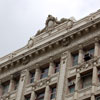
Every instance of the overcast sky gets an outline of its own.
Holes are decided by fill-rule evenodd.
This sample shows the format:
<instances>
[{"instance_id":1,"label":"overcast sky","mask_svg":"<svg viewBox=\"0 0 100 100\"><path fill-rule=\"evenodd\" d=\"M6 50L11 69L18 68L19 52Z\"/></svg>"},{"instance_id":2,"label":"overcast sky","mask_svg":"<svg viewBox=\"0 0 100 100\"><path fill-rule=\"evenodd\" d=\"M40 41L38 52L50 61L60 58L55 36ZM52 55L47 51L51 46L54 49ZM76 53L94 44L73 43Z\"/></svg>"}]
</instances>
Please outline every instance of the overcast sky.
<instances>
[{"instance_id":1,"label":"overcast sky","mask_svg":"<svg viewBox=\"0 0 100 100\"><path fill-rule=\"evenodd\" d=\"M93 12L98 11L96 10L100 9L100 0L0 0L0 57L1 57L18 49L26 45L30 37L34 35L37 31L38 30L43 28L45 24L45 21L48 15L49 14L50 14L58 18L59 19L63 18L61 17L69 18L73 16L78 20L88 15Z\"/></svg>"}]
</instances>

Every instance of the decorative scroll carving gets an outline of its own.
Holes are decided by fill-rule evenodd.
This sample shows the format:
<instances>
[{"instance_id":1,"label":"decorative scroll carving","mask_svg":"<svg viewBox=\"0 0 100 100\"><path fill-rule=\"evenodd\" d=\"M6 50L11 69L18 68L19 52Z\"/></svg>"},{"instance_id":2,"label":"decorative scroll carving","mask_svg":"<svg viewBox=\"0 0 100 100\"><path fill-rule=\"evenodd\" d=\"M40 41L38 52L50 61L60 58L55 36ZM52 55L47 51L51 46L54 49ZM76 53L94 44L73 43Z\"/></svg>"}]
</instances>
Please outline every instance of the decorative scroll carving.
<instances>
[{"instance_id":1,"label":"decorative scroll carving","mask_svg":"<svg viewBox=\"0 0 100 100\"><path fill-rule=\"evenodd\" d=\"M55 28L54 27L62 23L66 22L66 29L70 29L73 25L74 21L70 19L64 18L63 17L60 21L56 20L58 19L52 16L53 15L48 15L45 25L45 28L41 29L43 30L38 30L36 34L36 36L39 35L44 32L51 31Z\"/></svg>"}]
</instances>

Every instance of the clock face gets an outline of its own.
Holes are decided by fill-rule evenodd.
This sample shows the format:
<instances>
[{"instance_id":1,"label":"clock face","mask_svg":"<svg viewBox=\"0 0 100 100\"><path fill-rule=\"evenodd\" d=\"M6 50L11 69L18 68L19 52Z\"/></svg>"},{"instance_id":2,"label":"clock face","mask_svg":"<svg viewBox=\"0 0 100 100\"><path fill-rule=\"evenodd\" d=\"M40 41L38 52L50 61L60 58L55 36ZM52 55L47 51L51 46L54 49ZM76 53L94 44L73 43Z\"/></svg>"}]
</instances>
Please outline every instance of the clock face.
<instances>
[{"instance_id":1,"label":"clock face","mask_svg":"<svg viewBox=\"0 0 100 100\"><path fill-rule=\"evenodd\" d=\"M54 23L51 19L48 23L48 27L54 26L53 25Z\"/></svg>"}]
</instances>

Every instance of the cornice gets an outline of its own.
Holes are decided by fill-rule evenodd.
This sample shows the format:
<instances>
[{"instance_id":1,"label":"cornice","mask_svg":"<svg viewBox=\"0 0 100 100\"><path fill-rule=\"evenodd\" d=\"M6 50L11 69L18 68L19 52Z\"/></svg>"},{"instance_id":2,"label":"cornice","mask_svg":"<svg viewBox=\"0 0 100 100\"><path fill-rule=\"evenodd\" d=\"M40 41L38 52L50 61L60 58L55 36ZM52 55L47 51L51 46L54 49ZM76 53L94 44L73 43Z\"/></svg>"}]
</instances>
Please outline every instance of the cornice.
<instances>
[{"instance_id":1,"label":"cornice","mask_svg":"<svg viewBox=\"0 0 100 100\"><path fill-rule=\"evenodd\" d=\"M30 47L26 46L8 55L1 58L0 59L0 65L4 65L4 64L6 61L6 65L13 64L15 63L13 62L15 62L19 63L21 60L21 58L23 62L27 62L24 64L26 64L30 61L26 61L27 58L29 58L28 60L32 58L33 58L34 55L39 55L41 50L43 54L44 53L46 52L46 48L52 49L54 48L53 45L61 46L65 46L69 45L71 41L75 39L75 37L83 36L83 33L82 32L84 31L88 33L89 33L89 28L91 27L95 29L97 28L97 24L100 23L100 11L97 12L74 23L72 28L68 30L67 31L65 27L61 29L58 31L54 31L54 33L50 34L51 35L45 37L38 42L36 40L35 42L33 46L34 47L28 48ZM60 25L56 27L60 27L65 26L63 25L67 23L65 22ZM33 39L33 40L37 39L41 36L38 36ZM7 64L7 62L8 62L10 63ZM91 22L90 20L91 18Z\"/></svg>"}]
</instances>

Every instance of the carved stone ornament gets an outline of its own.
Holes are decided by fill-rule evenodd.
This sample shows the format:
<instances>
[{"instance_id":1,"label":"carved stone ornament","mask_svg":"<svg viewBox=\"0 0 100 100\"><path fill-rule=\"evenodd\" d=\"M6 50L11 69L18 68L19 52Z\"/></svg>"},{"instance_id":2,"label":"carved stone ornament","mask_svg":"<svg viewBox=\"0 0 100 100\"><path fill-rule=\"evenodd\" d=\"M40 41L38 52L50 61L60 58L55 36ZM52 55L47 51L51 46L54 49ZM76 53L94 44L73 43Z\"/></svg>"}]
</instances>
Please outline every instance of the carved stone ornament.
<instances>
[{"instance_id":1,"label":"carved stone ornament","mask_svg":"<svg viewBox=\"0 0 100 100\"><path fill-rule=\"evenodd\" d=\"M36 34L36 36L39 35L44 32L52 31L54 28L56 26L62 23L66 22L66 29L68 29L72 27L73 26L73 22L75 22L71 19L63 18L59 20L61 21L56 20L58 19L52 16L53 15L48 15L45 25L45 28L41 29L43 30L38 30Z\"/></svg>"},{"instance_id":2,"label":"carved stone ornament","mask_svg":"<svg viewBox=\"0 0 100 100\"><path fill-rule=\"evenodd\" d=\"M62 46L68 46L70 43L70 39L69 38L67 39L63 39L62 44Z\"/></svg>"},{"instance_id":3,"label":"carved stone ornament","mask_svg":"<svg viewBox=\"0 0 100 100\"><path fill-rule=\"evenodd\" d=\"M25 58L24 60L23 58L22 64L25 65L29 63L30 62L30 58Z\"/></svg>"},{"instance_id":4,"label":"carved stone ornament","mask_svg":"<svg viewBox=\"0 0 100 100\"><path fill-rule=\"evenodd\" d=\"M33 38L29 38L31 39L28 41L28 48L31 48L33 46L34 42Z\"/></svg>"}]
</instances>

